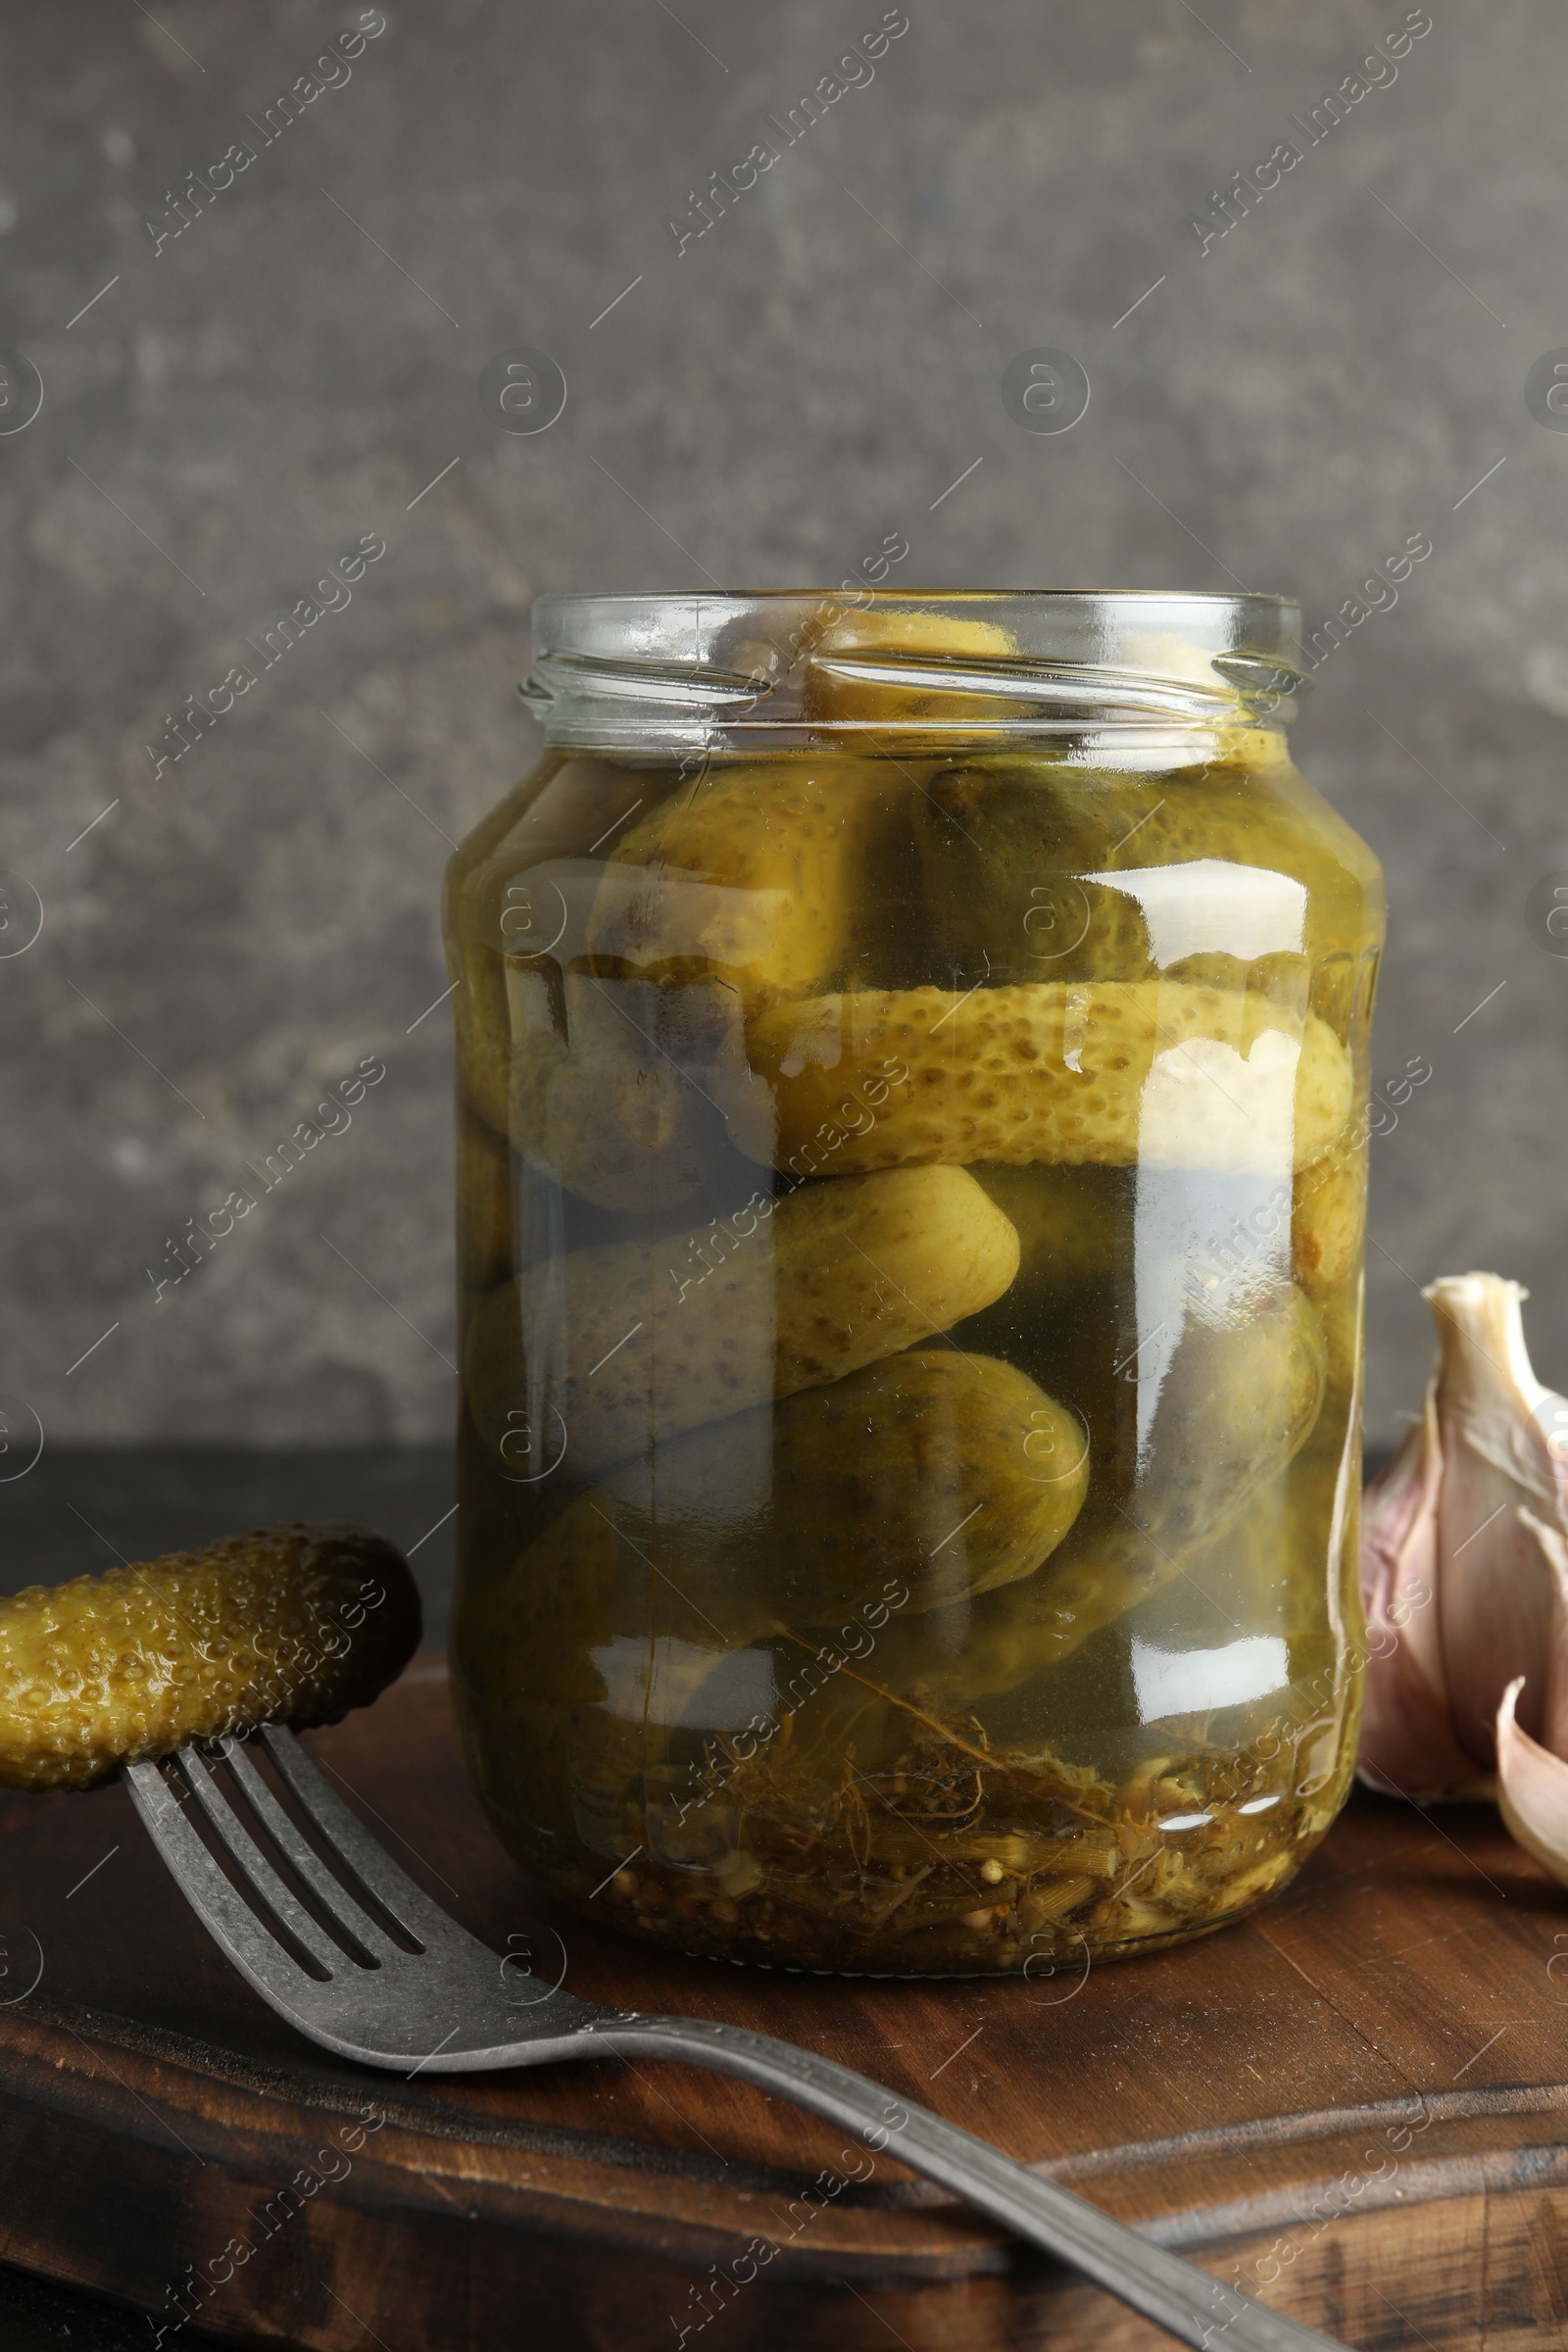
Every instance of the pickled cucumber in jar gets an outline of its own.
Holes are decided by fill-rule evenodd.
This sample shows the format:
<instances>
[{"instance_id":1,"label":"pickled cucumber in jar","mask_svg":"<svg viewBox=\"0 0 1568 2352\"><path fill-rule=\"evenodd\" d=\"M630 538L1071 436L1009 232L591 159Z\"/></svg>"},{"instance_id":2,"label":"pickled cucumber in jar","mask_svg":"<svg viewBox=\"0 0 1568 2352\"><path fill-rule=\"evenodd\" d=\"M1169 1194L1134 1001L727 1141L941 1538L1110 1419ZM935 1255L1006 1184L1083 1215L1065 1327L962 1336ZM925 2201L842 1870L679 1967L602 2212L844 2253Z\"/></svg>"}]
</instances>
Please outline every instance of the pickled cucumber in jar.
<instances>
[{"instance_id":1,"label":"pickled cucumber in jar","mask_svg":"<svg viewBox=\"0 0 1568 2352\"><path fill-rule=\"evenodd\" d=\"M755 1964L899 1975L1016 1974L1147 1950L1234 1919L1287 1881L1344 1801L1353 1740L1361 1272L1365 1229L1367 1033L1383 927L1376 861L1290 764L1283 728L1295 685L1287 610L1264 598L901 597L857 591L830 598L547 599L533 701L552 736L545 762L458 851L447 895L459 1033L463 1568L452 1641L456 1709L468 1775L499 1837L557 1894L647 1940Z\"/></svg>"}]
</instances>

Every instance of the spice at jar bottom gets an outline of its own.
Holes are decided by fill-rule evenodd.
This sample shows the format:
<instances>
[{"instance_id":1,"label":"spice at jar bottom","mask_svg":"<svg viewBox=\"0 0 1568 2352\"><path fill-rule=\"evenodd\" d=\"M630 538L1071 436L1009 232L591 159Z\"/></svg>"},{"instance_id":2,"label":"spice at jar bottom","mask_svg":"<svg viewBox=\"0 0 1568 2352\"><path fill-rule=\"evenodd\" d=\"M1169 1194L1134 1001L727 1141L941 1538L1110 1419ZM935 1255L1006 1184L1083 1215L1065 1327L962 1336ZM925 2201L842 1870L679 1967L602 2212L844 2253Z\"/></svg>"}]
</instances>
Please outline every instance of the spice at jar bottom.
<instances>
[{"instance_id":1,"label":"spice at jar bottom","mask_svg":"<svg viewBox=\"0 0 1568 2352\"><path fill-rule=\"evenodd\" d=\"M1267 597L548 598L536 611L532 702L547 730L543 761L456 853L446 898L459 1049L462 1576L452 1642L458 1722L470 1780L504 1843L560 1894L637 1935L691 1952L799 1968L915 1976L1060 1970L1220 1926L1280 1887L1329 1826L1348 1788L1359 1699L1356 1549L1368 1030L1384 916L1376 860L1289 762L1295 609Z\"/></svg>"}]
</instances>

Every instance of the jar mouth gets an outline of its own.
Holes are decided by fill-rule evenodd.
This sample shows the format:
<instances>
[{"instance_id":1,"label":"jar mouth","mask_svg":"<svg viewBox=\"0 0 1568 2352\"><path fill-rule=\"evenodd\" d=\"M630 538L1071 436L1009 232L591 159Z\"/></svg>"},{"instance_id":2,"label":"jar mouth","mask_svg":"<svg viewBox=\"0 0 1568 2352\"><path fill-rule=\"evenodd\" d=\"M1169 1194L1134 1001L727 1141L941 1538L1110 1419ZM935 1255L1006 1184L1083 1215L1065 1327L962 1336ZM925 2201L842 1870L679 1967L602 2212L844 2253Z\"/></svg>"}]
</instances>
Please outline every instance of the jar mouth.
<instances>
[{"instance_id":1,"label":"jar mouth","mask_svg":"<svg viewBox=\"0 0 1568 2352\"><path fill-rule=\"evenodd\" d=\"M751 749L856 736L955 739L1127 734L1282 725L1295 699L1312 683L1299 662L1300 608L1283 596L1196 592L887 591L852 579L840 588L726 594L547 595L533 606L533 670L519 690L553 743L609 750Z\"/></svg>"}]
</instances>

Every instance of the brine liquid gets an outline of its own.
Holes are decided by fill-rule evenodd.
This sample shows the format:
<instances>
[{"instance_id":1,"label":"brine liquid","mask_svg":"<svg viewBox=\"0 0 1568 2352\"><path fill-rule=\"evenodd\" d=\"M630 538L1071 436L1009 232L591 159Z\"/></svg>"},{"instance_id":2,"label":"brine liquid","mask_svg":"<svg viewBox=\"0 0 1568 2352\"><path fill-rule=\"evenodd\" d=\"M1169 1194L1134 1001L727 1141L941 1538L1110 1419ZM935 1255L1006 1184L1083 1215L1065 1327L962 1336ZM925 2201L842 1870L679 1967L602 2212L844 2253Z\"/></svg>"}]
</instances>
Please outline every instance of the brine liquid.
<instances>
[{"instance_id":1,"label":"brine liquid","mask_svg":"<svg viewBox=\"0 0 1568 2352\"><path fill-rule=\"evenodd\" d=\"M843 760L846 839L821 831L785 760L722 766L697 790L655 768L556 758L459 852L448 911L460 995L460 1246L464 1299L463 1575L453 1640L459 1720L472 1782L505 1842L564 1896L635 1933L701 1953L808 1969L897 1974L1051 1973L1221 1924L1280 1886L1343 1802L1354 1748L1364 1048L1378 935L1364 854L1289 767L1113 775L1014 753L971 761ZM827 1116L812 1106L823 1039L835 1040ZM838 756L793 755L831 787ZM590 848L632 803L636 829Z\"/></svg>"}]
</instances>

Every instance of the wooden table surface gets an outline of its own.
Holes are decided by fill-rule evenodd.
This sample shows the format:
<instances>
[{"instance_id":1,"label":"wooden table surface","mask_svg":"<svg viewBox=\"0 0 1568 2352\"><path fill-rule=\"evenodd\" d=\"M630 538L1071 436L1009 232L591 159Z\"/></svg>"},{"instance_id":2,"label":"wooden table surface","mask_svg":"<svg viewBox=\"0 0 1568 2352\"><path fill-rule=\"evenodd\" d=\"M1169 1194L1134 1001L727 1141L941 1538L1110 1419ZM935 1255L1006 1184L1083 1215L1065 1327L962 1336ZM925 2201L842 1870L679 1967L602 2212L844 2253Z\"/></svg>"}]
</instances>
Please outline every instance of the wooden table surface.
<instances>
[{"instance_id":1,"label":"wooden table surface","mask_svg":"<svg viewBox=\"0 0 1568 2352\"><path fill-rule=\"evenodd\" d=\"M570 2347L1146 2347L1169 2339L881 2156L848 2182L842 2135L747 2085L680 2067L613 2062L479 2078L395 2078L333 2061L276 2021L207 1940L117 1787L84 1795L0 1799L0 2258L215 2334L344 2352L379 2341L391 2352ZM465 1787L452 1745L442 1661L423 1656L378 1704L310 1741L413 1874L477 1935L592 1997L746 2023L812 2046L925 2103L1355 2347L1557 2345L1568 2342L1568 1903L1480 1807L1432 1812L1359 1796L1291 1889L1239 1926L1173 1951L1062 1979L913 1984L812 1979L670 1958L552 1910L495 1845ZM844 2184L810 2200L801 2190L821 2176Z\"/></svg>"}]
</instances>

